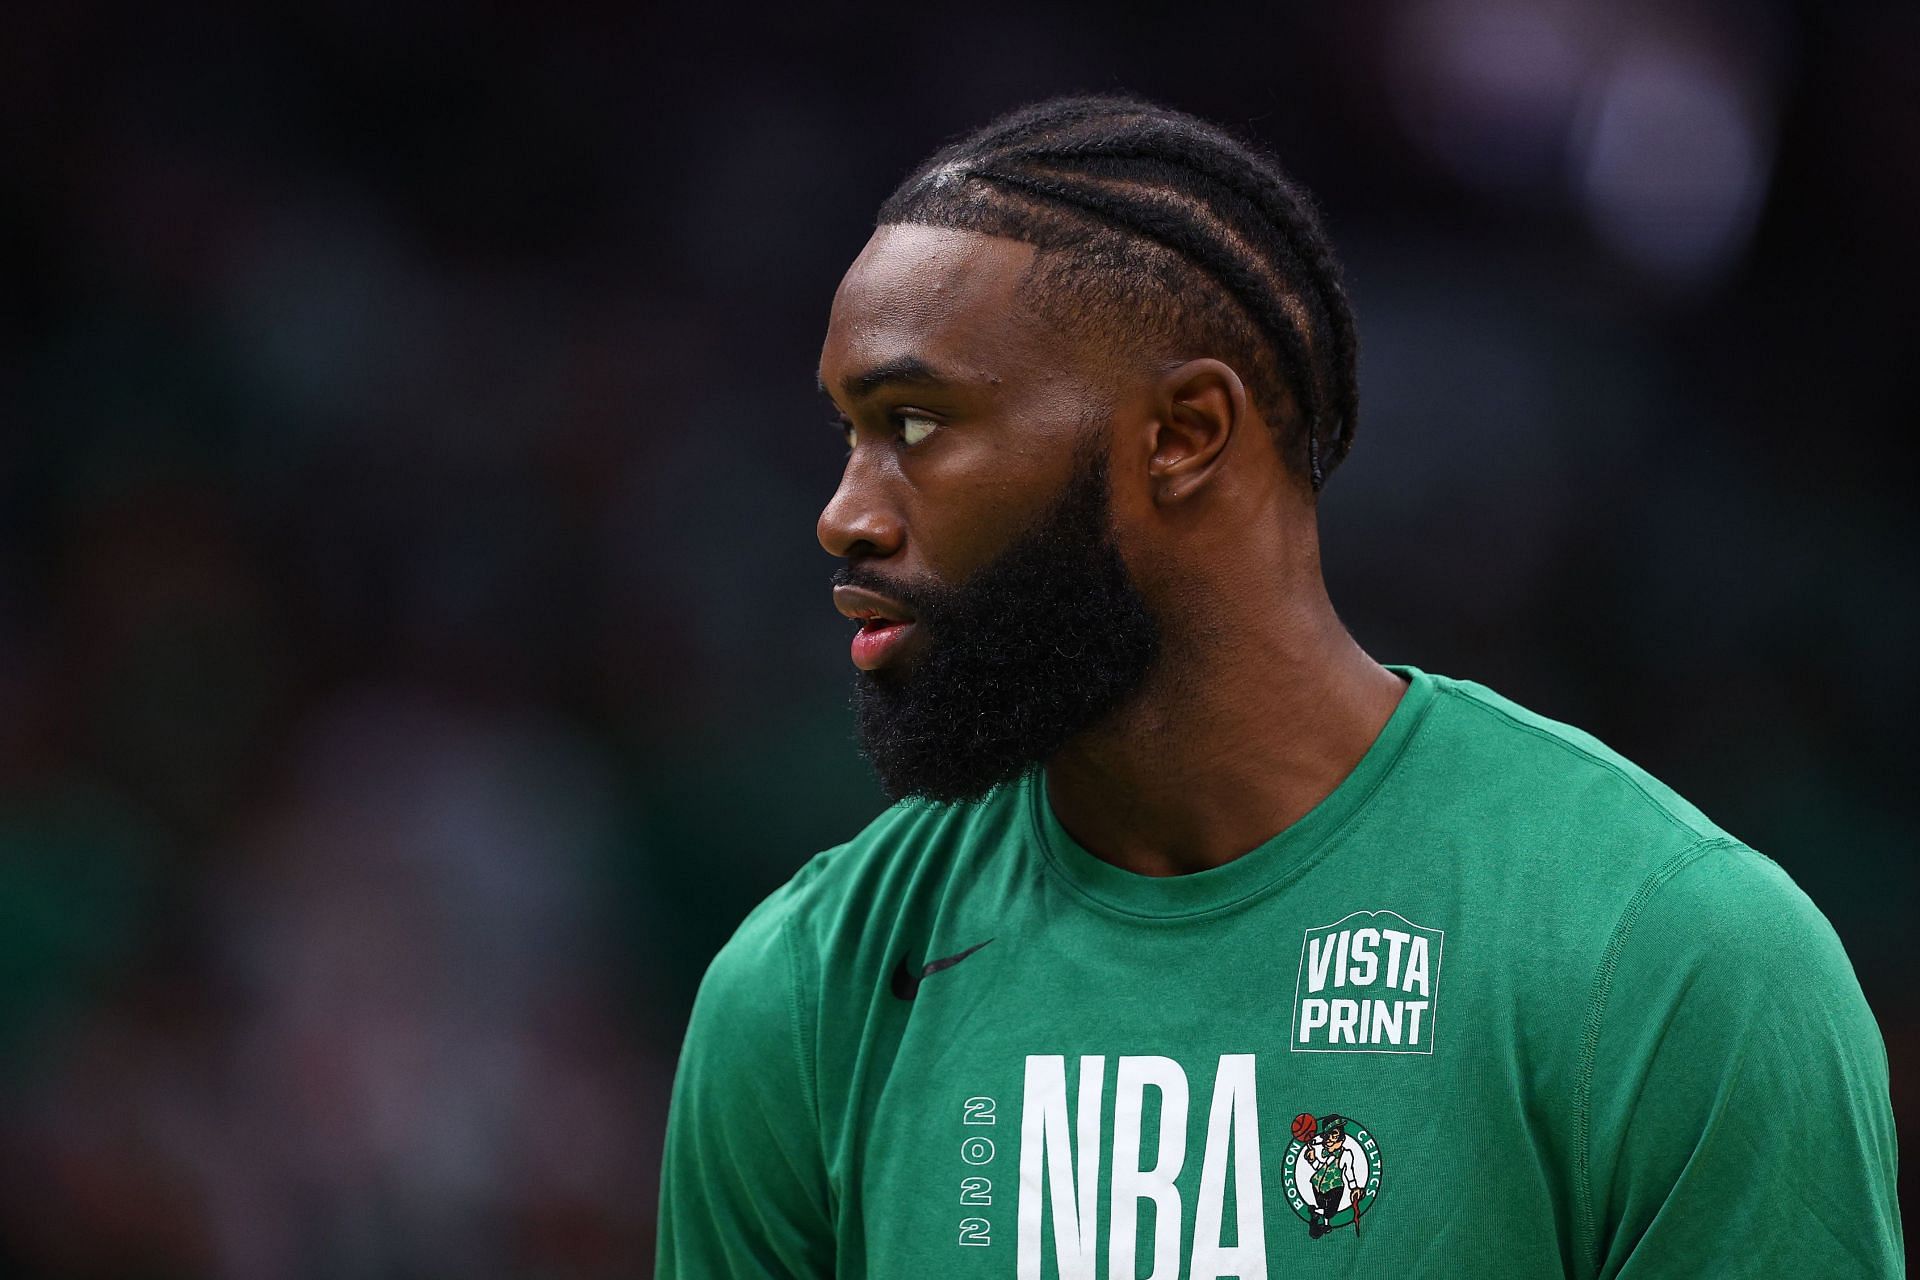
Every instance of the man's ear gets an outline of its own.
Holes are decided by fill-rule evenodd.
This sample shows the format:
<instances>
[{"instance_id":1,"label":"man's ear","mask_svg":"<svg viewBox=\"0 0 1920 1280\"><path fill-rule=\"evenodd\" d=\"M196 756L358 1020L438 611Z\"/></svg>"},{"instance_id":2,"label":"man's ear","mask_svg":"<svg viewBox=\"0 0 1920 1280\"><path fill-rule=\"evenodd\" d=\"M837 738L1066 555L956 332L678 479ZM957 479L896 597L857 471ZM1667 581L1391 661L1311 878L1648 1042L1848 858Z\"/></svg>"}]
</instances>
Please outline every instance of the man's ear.
<instances>
[{"instance_id":1,"label":"man's ear","mask_svg":"<svg viewBox=\"0 0 1920 1280\"><path fill-rule=\"evenodd\" d=\"M1234 369L1215 358L1198 358L1182 364L1163 375L1156 384L1155 423L1149 465L1151 492L1157 506L1184 500L1208 484L1220 469L1233 434L1248 423L1250 411L1247 391Z\"/></svg>"}]
</instances>

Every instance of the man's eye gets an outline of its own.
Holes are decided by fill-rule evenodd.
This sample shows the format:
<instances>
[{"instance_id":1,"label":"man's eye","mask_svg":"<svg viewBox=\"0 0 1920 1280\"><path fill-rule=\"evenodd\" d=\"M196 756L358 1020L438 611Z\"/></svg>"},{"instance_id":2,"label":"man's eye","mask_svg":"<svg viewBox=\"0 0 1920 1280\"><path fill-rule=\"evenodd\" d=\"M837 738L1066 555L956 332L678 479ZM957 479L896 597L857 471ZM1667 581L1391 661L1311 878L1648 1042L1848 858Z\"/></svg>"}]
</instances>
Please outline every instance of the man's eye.
<instances>
[{"instance_id":1,"label":"man's eye","mask_svg":"<svg viewBox=\"0 0 1920 1280\"><path fill-rule=\"evenodd\" d=\"M902 415L901 420L901 437L908 446L918 445L939 425L930 418L913 415Z\"/></svg>"}]
</instances>

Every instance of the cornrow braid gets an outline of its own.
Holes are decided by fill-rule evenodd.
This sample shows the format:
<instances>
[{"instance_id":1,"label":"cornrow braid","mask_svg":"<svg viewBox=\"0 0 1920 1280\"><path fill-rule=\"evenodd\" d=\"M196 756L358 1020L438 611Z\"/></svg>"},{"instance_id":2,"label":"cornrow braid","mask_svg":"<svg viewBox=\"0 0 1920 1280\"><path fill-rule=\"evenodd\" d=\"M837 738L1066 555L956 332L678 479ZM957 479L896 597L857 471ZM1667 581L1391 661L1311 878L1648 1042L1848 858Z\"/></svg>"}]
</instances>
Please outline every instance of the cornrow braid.
<instances>
[{"instance_id":1,"label":"cornrow braid","mask_svg":"<svg viewBox=\"0 0 1920 1280\"><path fill-rule=\"evenodd\" d=\"M1349 452L1357 420L1356 333L1339 266L1310 198L1269 158L1206 121L1128 96L1080 95L1038 103L1010 113L940 150L906 179L880 208L877 224L928 223L1021 239L1041 250L1026 286L1049 319L1076 330L1229 359L1279 436L1283 455L1317 490Z\"/></svg>"}]
</instances>

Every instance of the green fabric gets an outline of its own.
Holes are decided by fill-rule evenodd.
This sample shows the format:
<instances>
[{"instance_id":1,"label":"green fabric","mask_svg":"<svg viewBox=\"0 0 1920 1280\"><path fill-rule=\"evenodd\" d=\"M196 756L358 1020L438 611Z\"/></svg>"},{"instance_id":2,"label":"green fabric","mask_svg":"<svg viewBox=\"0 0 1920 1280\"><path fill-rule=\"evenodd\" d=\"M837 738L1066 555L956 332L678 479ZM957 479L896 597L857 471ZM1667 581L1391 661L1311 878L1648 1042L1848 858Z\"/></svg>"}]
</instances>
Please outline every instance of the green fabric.
<instances>
[{"instance_id":1,"label":"green fabric","mask_svg":"<svg viewBox=\"0 0 1920 1280\"><path fill-rule=\"evenodd\" d=\"M1058 825L1038 772L974 805L896 804L851 842L817 856L745 921L702 983L676 1079L663 1176L660 1276L1047 1277L1381 1275L1508 1277L1895 1276L1903 1274L1886 1051L1841 945L1821 913L1779 868L1590 736L1526 712L1482 687L1398 667L1410 687L1383 733L1349 777L1305 818L1225 867L1173 879L1133 876L1089 855ZM1365 1211L1312 1238L1312 1117L1341 1114ZM923 977L914 1000L892 994L893 977L992 940L962 960Z\"/></svg>"}]
</instances>

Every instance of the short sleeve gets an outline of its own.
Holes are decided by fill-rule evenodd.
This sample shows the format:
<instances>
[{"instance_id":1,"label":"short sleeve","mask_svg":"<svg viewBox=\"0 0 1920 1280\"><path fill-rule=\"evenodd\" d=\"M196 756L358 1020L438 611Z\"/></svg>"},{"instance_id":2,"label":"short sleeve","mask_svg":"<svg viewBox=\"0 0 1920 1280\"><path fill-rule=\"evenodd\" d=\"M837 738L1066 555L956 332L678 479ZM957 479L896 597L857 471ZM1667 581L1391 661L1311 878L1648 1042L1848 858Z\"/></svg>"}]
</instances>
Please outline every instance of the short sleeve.
<instances>
[{"instance_id":1,"label":"short sleeve","mask_svg":"<svg viewBox=\"0 0 1920 1280\"><path fill-rule=\"evenodd\" d=\"M1585 1102L1575 1120L1584 1135L1581 1234L1595 1273L1606 1280L1652 1280L1657 1277L1896 1277L1905 1275L1896 1194L1896 1150L1885 1045L1840 942L1824 916L1776 864L1743 846L1726 843L1691 849L1649 880L1620 919L1601 965L1586 1026Z\"/></svg>"},{"instance_id":2,"label":"short sleeve","mask_svg":"<svg viewBox=\"0 0 1920 1280\"><path fill-rule=\"evenodd\" d=\"M717 1280L724 1277L825 1277L834 1274L833 1232L815 1105L801 1057L794 966L783 916L766 903L754 913L716 957L699 988L672 1092L662 1174L657 1274L663 1280Z\"/></svg>"}]
</instances>

